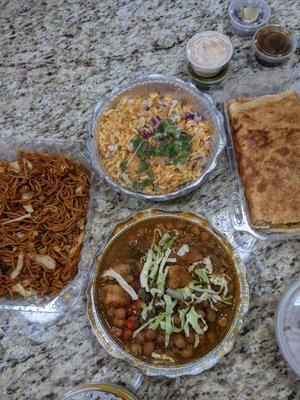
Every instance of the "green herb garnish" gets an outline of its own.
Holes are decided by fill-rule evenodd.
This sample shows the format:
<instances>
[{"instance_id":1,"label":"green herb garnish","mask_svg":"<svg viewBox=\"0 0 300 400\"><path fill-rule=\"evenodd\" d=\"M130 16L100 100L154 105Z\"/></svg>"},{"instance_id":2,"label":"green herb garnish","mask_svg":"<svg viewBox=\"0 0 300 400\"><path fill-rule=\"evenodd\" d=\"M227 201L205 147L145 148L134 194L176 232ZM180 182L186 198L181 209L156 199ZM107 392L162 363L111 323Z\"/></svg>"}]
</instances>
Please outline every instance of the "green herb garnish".
<instances>
[{"instance_id":1,"label":"green herb garnish","mask_svg":"<svg viewBox=\"0 0 300 400\"><path fill-rule=\"evenodd\" d=\"M141 161L139 165L138 172L142 173L148 171L148 165L145 161Z\"/></svg>"},{"instance_id":2,"label":"green herb garnish","mask_svg":"<svg viewBox=\"0 0 300 400\"><path fill-rule=\"evenodd\" d=\"M123 159L120 163L120 168L123 173L126 169L127 167L127 162L124 160Z\"/></svg>"},{"instance_id":3,"label":"green herb garnish","mask_svg":"<svg viewBox=\"0 0 300 400\"><path fill-rule=\"evenodd\" d=\"M134 181L132 185L132 189L138 191L140 191L153 184L153 179L151 178L147 178L141 181Z\"/></svg>"}]
</instances>

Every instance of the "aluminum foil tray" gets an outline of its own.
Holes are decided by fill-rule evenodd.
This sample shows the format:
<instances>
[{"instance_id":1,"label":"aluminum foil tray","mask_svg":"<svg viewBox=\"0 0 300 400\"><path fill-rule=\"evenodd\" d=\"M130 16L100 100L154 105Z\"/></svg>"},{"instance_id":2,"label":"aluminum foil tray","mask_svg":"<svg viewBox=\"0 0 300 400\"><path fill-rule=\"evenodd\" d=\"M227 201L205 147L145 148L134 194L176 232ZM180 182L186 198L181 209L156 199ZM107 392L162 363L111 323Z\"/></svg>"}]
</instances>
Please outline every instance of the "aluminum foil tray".
<instances>
[{"instance_id":1,"label":"aluminum foil tray","mask_svg":"<svg viewBox=\"0 0 300 400\"><path fill-rule=\"evenodd\" d=\"M89 244L89 233L91 229L91 221L93 216L95 193L95 189L96 175L88 159L84 142L73 140L45 139L39 139L28 136L23 136L4 139L0 139L0 158L10 161L16 160L18 150L33 151L37 151L49 153L61 153L72 158L85 166L90 172L91 185L90 190L90 199L85 228L85 234L84 241L78 266L78 272L75 278L55 296L40 297L34 296L24 299L21 298L11 299L7 297L0 298L0 310L21 311L49 313L60 313L72 306L82 291L82 287L83 279L87 270L87 262L90 245Z\"/></svg>"},{"instance_id":2,"label":"aluminum foil tray","mask_svg":"<svg viewBox=\"0 0 300 400\"><path fill-rule=\"evenodd\" d=\"M232 99L245 97L271 95L279 93L292 88L299 94L300 92L300 70L294 69L270 73L262 73L247 75L230 77L224 84L221 92L216 94L223 110L225 118L226 135L228 156L233 179L232 192L229 199L229 204L230 216L233 228L237 231L248 233L261 240L282 240L300 237L300 232L299 228L293 229L286 228L274 229L260 229L254 228L251 224L251 220L248 206L239 174L229 122L229 116L227 110L227 102Z\"/></svg>"},{"instance_id":3,"label":"aluminum foil tray","mask_svg":"<svg viewBox=\"0 0 300 400\"><path fill-rule=\"evenodd\" d=\"M157 201L165 201L180 197L192 191L201 185L207 176L216 166L218 157L225 145L225 137L223 125L223 116L216 108L212 99L209 95L199 92L197 88L192 84L181 80L177 78L156 74L141 77L123 86L116 86L104 99L99 101L96 105L87 138L87 144L92 161L94 167L104 180L117 191L136 198ZM108 172L104 169L95 136L95 132L98 120L103 112L111 102L123 96L142 96L147 94L152 91L155 91L161 94L169 94L176 99L188 102L193 105L195 112L198 112L211 121L214 132L211 155L208 160L201 174L193 181L183 186L176 191L164 194L154 195L139 193L122 186L109 176Z\"/></svg>"},{"instance_id":4,"label":"aluminum foil tray","mask_svg":"<svg viewBox=\"0 0 300 400\"><path fill-rule=\"evenodd\" d=\"M90 285L87 291L87 311L91 326L94 333L99 342L108 353L115 357L126 361L133 366L136 367L145 374L151 376L163 376L174 378L185 375L191 375L198 374L212 367L225 355L232 349L236 336L242 327L244 316L248 310L249 302L249 290L246 277L246 270L237 250L231 245L226 236L217 231L209 220L199 215L186 211L179 211L175 212L155 209L149 209L147 210L138 212L128 219L118 224L114 229L110 236L100 244L94 258ZM237 270L240 287L240 303L231 326L223 340L211 352L200 358L187 364L167 366L163 365L155 365L144 361L135 357L124 350L112 337L106 327L105 318L102 318L98 305L98 288L97 284L99 275L103 272L100 269L102 259L106 251L112 242L119 236L131 227L137 224L150 219L164 218L171 217L177 219L181 219L195 223L201 227L205 227L222 245L231 256Z\"/></svg>"}]
</instances>

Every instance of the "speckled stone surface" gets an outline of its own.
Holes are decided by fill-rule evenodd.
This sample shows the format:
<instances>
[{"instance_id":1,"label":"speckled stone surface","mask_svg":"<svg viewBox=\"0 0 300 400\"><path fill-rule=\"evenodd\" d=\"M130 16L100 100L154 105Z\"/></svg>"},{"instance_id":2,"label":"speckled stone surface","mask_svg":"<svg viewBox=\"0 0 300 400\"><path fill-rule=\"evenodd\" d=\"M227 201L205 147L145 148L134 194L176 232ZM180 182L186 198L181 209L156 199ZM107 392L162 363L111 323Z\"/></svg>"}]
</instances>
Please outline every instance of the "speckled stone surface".
<instances>
[{"instance_id":1,"label":"speckled stone surface","mask_svg":"<svg viewBox=\"0 0 300 400\"><path fill-rule=\"evenodd\" d=\"M186 42L198 30L216 29L231 36L235 49L232 66L235 74L266 70L255 62L251 49L251 39L243 39L232 33L227 16L228 1L219 0L187 1L141 1L88 1L2 1L0 3L0 68L1 80L0 115L0 137L30 134L42 137L80 138L85 135L95 102L116 85L143 73L158 72L187 79L184 52ZM138 393L139 399L192 400L295 400L300 398L299 380L287 366L277 346L274 334L274 311L280 297L290 283L300 276L299 253L299 240L284 242L253 243L249 253L242 253L247 266L251 301L241 334L237 337L233 350L212 369L198 376L180 378L173 380L162 378L146 378ZM108 356L99 345L90 328L86 315L84 296L73 308L57 320L40 323L32 321L33 316L10 313L0 313L0 399L11 400L56 399L59 393L78 384L92 381L129 382L135 372L128 365ZM219 217L227 218L226 199L230 192L231 178L227 158L224 152L216 169L205 184L194 194L161 206L172 209L187 209L207 214L224 229L231 229ZM149 203L139 202L117 194L101 182L97 185L98 195L91 237L92 250L114 224L135 211L149 207ZM271 22L299 29L299 2L290 0L271 0L272 15ZM283 69L297 66L297 55L293 55Z\"/></svg>"}]
</instances>

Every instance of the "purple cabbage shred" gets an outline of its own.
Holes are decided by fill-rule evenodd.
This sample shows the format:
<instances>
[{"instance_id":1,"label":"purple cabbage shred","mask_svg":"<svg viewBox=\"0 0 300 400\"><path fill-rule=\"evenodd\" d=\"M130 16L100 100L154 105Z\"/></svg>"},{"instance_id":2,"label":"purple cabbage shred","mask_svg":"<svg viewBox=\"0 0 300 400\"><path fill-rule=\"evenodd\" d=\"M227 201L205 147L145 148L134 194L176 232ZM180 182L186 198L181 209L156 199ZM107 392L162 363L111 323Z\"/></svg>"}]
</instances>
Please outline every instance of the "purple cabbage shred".
<instances>
[{"instance_id":1,"label":"purple cabbage shred","mask_svg":"<svg viewBox=\"0 0 300 400\"><path fill-rule=\"evenodd\" d=\"M202 115L197 113L193 113L187 112L186 115L186 119L189 120L194 120L195 122L199 122L203 120L204 119Z\"/></svg>"},{"instance_id":2,"label":"purple cabbage shred","mask_svg":"<svg viewBox=\"0 0 300 400\"><path fill-rule=\"evenodd\" d=\"M150 122L151 122L152 126L154 127L158 125L161 120L162 119L158 116L154 117L153 117Z\"/></svg>"},{"instance_id":3,"label":"purple cabbage shred","mask_svg":"<svg viewBox=\"0 0 300 400\"><path fill-rule=\"evenodd\" d=\"M141 133L141 136L145 139L147 139L153 136L153 132L150 130L145 130L147 129L143 130Z\"/></svg>"}]
</instances>

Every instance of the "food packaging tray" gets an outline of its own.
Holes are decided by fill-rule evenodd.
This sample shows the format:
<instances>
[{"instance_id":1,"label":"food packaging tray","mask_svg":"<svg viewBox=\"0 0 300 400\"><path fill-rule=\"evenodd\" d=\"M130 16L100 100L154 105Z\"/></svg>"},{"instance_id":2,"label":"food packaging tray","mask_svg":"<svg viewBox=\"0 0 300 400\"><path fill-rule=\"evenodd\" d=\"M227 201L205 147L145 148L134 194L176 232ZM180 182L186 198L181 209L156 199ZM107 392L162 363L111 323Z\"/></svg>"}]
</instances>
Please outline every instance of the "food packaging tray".
<instances>
[{"instance_id":1,"label":"food packaging tray","mask_svg":"<svg viewBox=\"0 0 300 400\"><path fill-rule=\"evenodd\" d=\"M132 81L125 85L118 85L108 94L95 105L93 116L91 121L87 138L87 145L94 168L107 183L116 191L132 197L138 199L157 201L164 201L174 199L183 196L199 187L210 173L216 168L218 158L225 146L225 137L222 113L216 109L215 104L210 96L204 93L198 91L195 85L189 82L185 82L178 78L165 76L160 74L149 74L151 75L142 76ZM155 91L161 94L170 94L175 99L192 104L195 111L201 114L212 123L214 134L212 142L212 150L210 155L202 172L195 179L172 192L154 195L134 191L120 184L111 177L104 167L99 151L96 135L96 129L98 121L105 109L114 101L125 96L147 96L151 91Z\"/></svg>"},{"instance_id":2,"label":"food packaging tray","mask_svg":"<svg viewBox=\"0 0 300 400\"><path fill-rule=\"evenodd\" d=\"M84 142L76 140L52 139L39 139L28 136L18 137L0 138L0 159L11 161L15 161L19 150L43 152L48 153L61 153L84 165L90 173L90 197L87 216L86 219L84 240L78 265L78 272L74 279L68 284L55 296L48 296L42 297L32 296L28 298L18 298L12 299L8 297L4 297L0 298L0 310L17 311L57 313L61 313L73 305L80 294L82 290L83 282L88 269L87 262L90 249L89 239L91 228L91 221L93 217L95 200L95 193L96 175L89 161Z\"/></svg>"},{"instance_id":3,"label":"food packaging tray","mask_svg":"<svg viewBox=\"0 0 300 400\"><path fill-rule=\"evenodd\" d=\"M231 222L233 227L236 231L248 233L261 240L280 240L296 238L300 237L300 228L292 229L287 228L273 229L257 229L252 226L247 202L244 193L242 182L239 173L235 154L234 145L229 122L229 116L227 110L227 102L233 99L242 97L271 95L279 93L292 88L299 94L300 92L300 69L291 69L283 71L277 71L266 73L261 73L230 77L224 84L221 91L217 95L220 106L223 110L225 122L225 128L227 143L227 149L230 166L233 178L232 192L229 199L229 210Z\"/></svg>"}]
</instances>

